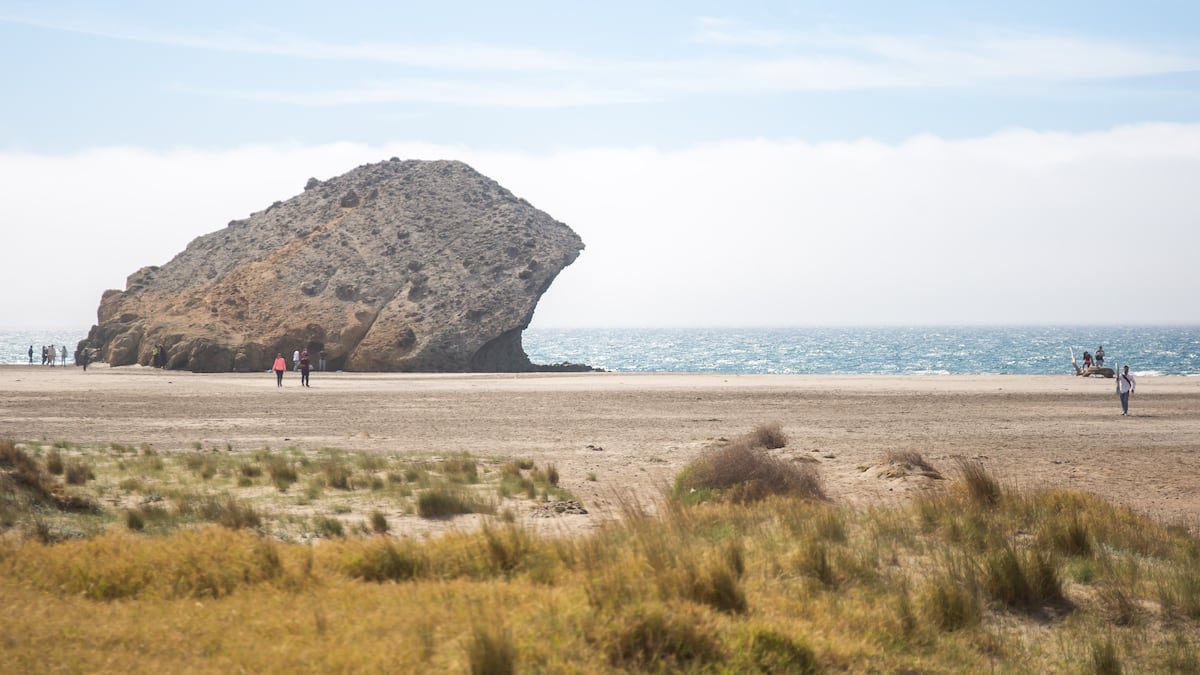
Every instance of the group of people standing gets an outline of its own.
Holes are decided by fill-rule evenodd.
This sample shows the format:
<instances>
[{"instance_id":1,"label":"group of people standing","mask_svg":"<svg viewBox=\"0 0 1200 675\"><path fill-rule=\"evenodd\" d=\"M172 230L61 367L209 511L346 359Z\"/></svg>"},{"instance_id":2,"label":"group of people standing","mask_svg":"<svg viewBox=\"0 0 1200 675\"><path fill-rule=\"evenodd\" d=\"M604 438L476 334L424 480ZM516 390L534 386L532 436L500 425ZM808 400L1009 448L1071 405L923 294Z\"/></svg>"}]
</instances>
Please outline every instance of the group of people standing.
<instances>
[{"instance_id":1,"label":"group of people standing","mask_svg":"<svg viewBox=\"0 0 1200 675\"><path fill-rule=\"evenodd\" d=\"M1094 362L1093 359L1093 354L1092 354L1085 350L1083 354L1083 367L1086 368L1093 366L1102 367L1104 364L1105 353L1102 345L1097 347L1094 356Z\"/></svg>"},{"instance_id":2,"label":"group of people standing","mask_svg":"<svg viewBox=\"0 0 1200 675\"><path fill-rule=\"evenodd\" d=\"M41 365L55 366L57 361L61 358L61 365L65 366L67 361L68 353L66 345L61 346L61 352L56 351L56 347L53 344L48 346L42 346L41 351ZM35 351L33 345L30 345L28 351L29 364L33 365Z\"/></svg>"},{"instance_id":3,"label":"group of people standing","mask_svg":"<svg viewBox=\"0 0 1200 675\"><path fill-rule=\"evenodd\" d=\"M301 374L301 386L309 387L309 376L311 369L311 361L307 350L295 350L293 354L293 369ZM282 353L278 353L271 370L275 372L277 379L277 387L282 387L283 375L288 369L286 360ZM318 370L324 371L326 364L326 353L322 350L319 354Z\"/></svg>"}]
</instances>

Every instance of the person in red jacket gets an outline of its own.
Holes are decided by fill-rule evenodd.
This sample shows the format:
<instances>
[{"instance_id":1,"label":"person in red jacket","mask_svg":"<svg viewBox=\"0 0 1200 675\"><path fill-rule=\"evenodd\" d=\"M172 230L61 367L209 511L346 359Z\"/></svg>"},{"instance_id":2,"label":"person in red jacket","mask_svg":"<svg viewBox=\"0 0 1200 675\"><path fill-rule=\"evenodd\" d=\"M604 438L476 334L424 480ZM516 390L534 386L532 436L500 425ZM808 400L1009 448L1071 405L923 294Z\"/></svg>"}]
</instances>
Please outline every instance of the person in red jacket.
<instances>
[{"instance_id":1,"label":"person in red jacket","mask_svg":"<svg viewBox=\"0 0 1200 675\"><path fill-rule=\"evenodd\" d=\"M282 382L283 374L287 369L287 365L282 353L277 353L277 357L274 362L273 369L277 377L277 387L282 387Z\"/></svg>"}]
</instances>

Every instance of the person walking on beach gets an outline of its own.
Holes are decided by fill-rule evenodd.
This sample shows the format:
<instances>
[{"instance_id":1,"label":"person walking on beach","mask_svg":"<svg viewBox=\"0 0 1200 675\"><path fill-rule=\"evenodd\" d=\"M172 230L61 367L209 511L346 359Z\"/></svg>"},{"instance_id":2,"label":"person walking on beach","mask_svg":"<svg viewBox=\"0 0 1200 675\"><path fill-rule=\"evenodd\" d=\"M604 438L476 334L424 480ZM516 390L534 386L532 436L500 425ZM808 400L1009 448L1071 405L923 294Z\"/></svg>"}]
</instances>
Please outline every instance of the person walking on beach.
<instances>
[{"instance_id":1,"label":"person walking on beach","mask_svg":"<svg viewBox=\"0 0 1200 675\"><path fill-rule=\"evenodd\" d=\"M61 365L65 367L66 365L68 353L65 345L61 347Z\"/></svg>"},{"instance_id":2,"label":"person walking on beach","mask_svg":"<svg viewBox=\"0 0 1200 675\"><path fill-rule=\"evenodd\" d=\"M79 358L79 364L82 366L85 373L90 361L90 356L89 351L86 347L80 351Z\"/></svg>"},{"instance_id":3,"label":"person walking on beach","mask_svg":"<svg viewBox=\"0 0 1200 675\"><path fill-rule=\"evenodd\" d=\"M277 357L274 362L273 369L277 378L277 387L282 387L282 381L284 372L287 370L287 365L282 353L277 353Z\"/></svg>"},{"instance_id":4,"label":"person walking on beach","mask_svg":"<svg viewBox=\"0 0 1200 675\"><path fill-rule=\"evenodd\" d=\"M323 372L326 370L326 353L324 349L319 351L319 358L318 369Z\"/></svg>"},{"instance_id":5,"label":"person walking on beach","mask_svg":"<svg viewBox=\"0 0 1200 675\"><path fill-rule=\"evenodd\" d=\"M52 344L48 346L47 351L44 357L44 363L54 368L56 360L56 348Z\"/></svg>"},{"instance_id":6,"label":"person walking on beach","mask_svg":"<svg viewBox=\"0 0 1200 675\"><path fill-rule=\"evenodd\" d=\"M308 352L306 351L301 352L299 361L301 377L301 382L303 387L309 387L310 362Z\"/></svg>"},{"instance_id":7,"label":"person walking on beach","mask_svg":"<svg viewBox=\"0 0 1200 675\"><path fill-rule=\"evenodd\" d=\"M1136 379L1134 375L1130 373L1128 365L1124 365L1122 373L1118 376L1117 387L1117 392L1120 398L1122 409L1122 416L1128 416L1128 404L1130 395L1136 390Z\"/></svg>"},{"instance_id":8,"label":"person walking on beach","mask_svg":"<svg viewBox=\"0 0 1200 675\"><path fill-rule=\"evenodd\" d=\"M1095 361L1097 366L1104 366L1104 350L1102 345L1098 346L1094 355Z\"/></svg>"},{"instance_id":9,"label":"person walking on beach","mask_svg":"<svg viewBox=\"0 0 1200 675\"><path fill-rule=\"evenodd\" d=\"M294 350L293 357L293 365L294 369L298 372L300 368L299 359L300 361L300 350Z\"/></svg>"},{"instance_id":10,"label":"person walking on beach","mask_svg":"<svg viewBox=\"0 0 1200 675\"><path fill-rule=\"evenodd\" d=\"M29 363L31 366L33 362L33 358L34 350L33 345L30 345L28 351L28 355Z\"/></svg>"}]
</instances>

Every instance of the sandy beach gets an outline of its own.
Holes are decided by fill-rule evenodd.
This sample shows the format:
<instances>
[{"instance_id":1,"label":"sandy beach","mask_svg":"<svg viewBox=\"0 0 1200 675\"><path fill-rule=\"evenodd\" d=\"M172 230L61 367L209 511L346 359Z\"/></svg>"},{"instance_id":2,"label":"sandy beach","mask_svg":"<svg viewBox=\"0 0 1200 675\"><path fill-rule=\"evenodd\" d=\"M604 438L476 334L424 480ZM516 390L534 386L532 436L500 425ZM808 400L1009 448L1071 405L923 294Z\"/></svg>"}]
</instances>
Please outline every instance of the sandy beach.
<instances>
[{"instance_id":1,"label":"sandy beach","mask_svg":"<svg viewBox=\"0 0 1200 675\"><path fill-rule=\"evenodd\" d=\"M311 389L300 388L298 374L288 373L284 388L276 388L273 374L196 374L139 367L108 368L101 364L85 372L79 367L0 366L0 439L149 444L159 451L190 450L197 441L207 446L331 448L434 456L465 451L482 458L525 458L557 465L563 487L581 498L591 513L554 519L560 528L588 529L619 513L621 500L634 499L651 508L682 466L716 439L738 436L763 423L779 423L791 439L780 455L816 461L830 498L847 505L893 504L921 490L937 489L942 482L920 477L888 477L882 466L888 451L915 451L948 476L953 476L956 457L977 458L1006 484L1020 488L1061 487L1099 494L1163 521L1200 531L1200 378L1141 377L1128 417L1121 417L1113 380L1058 376L814 376L584 373L576 374L436 374L313 373Z\"/></svg>"}]
</instances>

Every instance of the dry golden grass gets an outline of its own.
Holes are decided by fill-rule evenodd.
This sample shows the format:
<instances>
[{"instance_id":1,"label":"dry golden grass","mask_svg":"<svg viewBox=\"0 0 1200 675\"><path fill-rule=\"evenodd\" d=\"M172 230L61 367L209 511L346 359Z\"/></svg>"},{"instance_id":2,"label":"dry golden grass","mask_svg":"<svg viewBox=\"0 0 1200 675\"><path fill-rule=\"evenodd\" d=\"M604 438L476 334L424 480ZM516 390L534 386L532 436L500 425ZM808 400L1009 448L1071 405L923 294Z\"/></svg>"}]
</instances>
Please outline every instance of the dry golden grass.
<instances>
[{"instance_id":1,"label":"dry golden grass","mask_svg":"<svg viewBox=\"0 0 1200 675\"><path fill-rule=\"evenodd\" d=\"M246 529L181 522L170 534L146 535L111 521L91 537L45 544L13 527L0 541L0 604L6 616L0 639L0 672L95 671L156 672L774 672L1197 672L1200 641L1200 541L1095 497L1059 490L1024 493L996 485L981 465L972 465L942 491L919 498L910 506L853 511L822 500L775 495L749 503L714 500L693 504L667 499L654 517L630 503L623 518L584 537L537 536L513 524L491 520L483 529L418 541L363 532L313 545L290 543Z\"/></svg>"}]
</instances>

